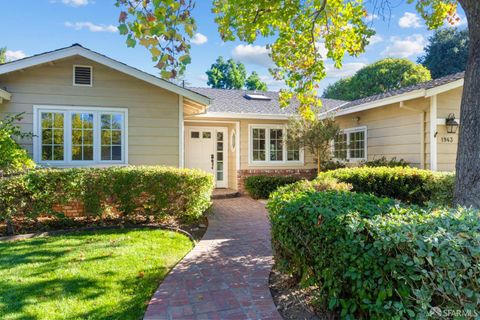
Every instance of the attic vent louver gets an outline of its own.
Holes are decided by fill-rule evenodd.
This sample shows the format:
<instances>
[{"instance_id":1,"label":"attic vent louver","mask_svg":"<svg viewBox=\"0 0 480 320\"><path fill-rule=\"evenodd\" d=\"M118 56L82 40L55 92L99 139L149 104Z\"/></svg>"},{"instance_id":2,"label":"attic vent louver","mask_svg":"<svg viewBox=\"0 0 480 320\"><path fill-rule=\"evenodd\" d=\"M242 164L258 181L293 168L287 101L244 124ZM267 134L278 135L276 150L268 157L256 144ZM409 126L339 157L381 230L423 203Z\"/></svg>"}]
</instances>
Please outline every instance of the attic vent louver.
<instances>
[{"instance_id":1,"label":"attic vent louver","mask_svg":"<svg viewBox=\"0 0 480 320\"><path fill-rule=\"evenodd\" d=\"M74 86L92 86L92 67L90 66L74 66Z\"/></svg>"},{"instance_id":2,"label":"attic vent louver","mask_svg":"<svg viewBox=\"0 0 480 320\"><path fill-rule=\"evenodd\" d=\"M259 94L245 94L245 96L244 97L249 100L256 100L267 101L271 100L271 98L267 96Z\"/></svg>"}]
</instances>

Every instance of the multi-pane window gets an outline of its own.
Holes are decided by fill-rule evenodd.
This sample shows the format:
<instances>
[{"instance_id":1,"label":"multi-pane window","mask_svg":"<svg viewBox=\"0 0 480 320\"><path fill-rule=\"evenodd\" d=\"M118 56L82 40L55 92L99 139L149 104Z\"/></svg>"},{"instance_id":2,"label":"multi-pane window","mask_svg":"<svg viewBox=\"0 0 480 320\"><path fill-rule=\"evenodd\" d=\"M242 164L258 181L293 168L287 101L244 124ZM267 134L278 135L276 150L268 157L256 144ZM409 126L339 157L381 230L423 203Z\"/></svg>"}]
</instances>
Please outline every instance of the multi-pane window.
<instances>
[{"instance_id":1,"label":"multi-pane window","mask_svg":"<svg viewBox=\"0 0 480 320\"><path fill-rule=\"evenodd\" d=\"M266 129L258 128L254 128L252 131L252 157L253 161L265 161L266 159Z\"/></svg>"},{"instance_id":2,"label":"multi-pane window","mask_svg":"<svg viewBox=\"0 0 480 320\"><path fill-rule=\"evenodd\" d=\"M64 114L61 112L41 112L41 161L64 161L64 143L65 137Z\"/></svg>"},{"instance_id":3,"label":"multi-pane window","mask_svg":"<svg viewBox=\"0 0 480 320\"><path fill-rule=\"evenodd\" d=\"M118 161L122 159L122 130L123 116L120 114L101 114L101 160L114 161Z\"/></svg>"},{"instance_id":4,"label":"multi-pane window","mask_svg":"<svg viewBox=\"0 0 480 320\"><path fill-rule=\"evenodd\" d=\"M269 141L270 143L270 160L273 161L283 161L283 129L270 129Z\"/></svg>"},{"instance_id":5,"label":"multi-pane window","mask_svg":"<svg viewBox=\"0 0 480 320\"><path fill-rule=\"evenodd\" d=\"M365 132L363 131L357 131L355 132L350 132L349 135L349 158L352 159L361 159L365 158Z\"/></svg>"},{"instance_id":6,"label":"multi-pane window","mask_svg":"<svg viewBox=\"0 0 480 320\"><path fill-rule=\"evenodd\" d=\"M250 129L250 160L253 162L280 163L289 162L297 162L301 161L301 151L298 147L288 146L285 141L285 128L278 126L255 127L253 125Z\"/></svg>"},{"instance_id":7,"label":"multi-pane window","mask_svg":"<svg viewBox=\"0 0 480 320\"><path fill-rule=\"evenodd\" d=\"M344 129L341 133L337 135L333 142L333 150L334 158L338 159L349 160L362 160L366 159L366 128L360 128Z\"/></svg>"},{"instance_id":8,"label":"multi-pane window","mask_svg":"<svg viewBox=\"0 0 480 320\"><path fill-rule=\"evenodd\" d=\"M98 111L91 108L84 110L51 108L36 107L35 116L37 120L37 129L34 147L37 161L47 164L49 163L61 165L76 165L102 163L125 163L125 111L110 111L114 109Z\"/></svg>"},{"instance_id":9,"label":"multi-pane window","mask_svg":"<svg viewBox=\"0 0 480 320\"><path fill-rule=\"evenodd\" d=\"M93 113L72 113L71 118L72 135L71 137L72 141L71 145L72 159L74 161L93 161L94 143L93 131L94 129L94 117Z\"/></svg>"},{"instance_id":10,"label":"multi-pane window","mask_svg":"<svg viewBox=\"0 0 480 320\"><path fill-rule=\"evenodd\" d=\"M345 133L340 133L335 137L334 142L334 158L339 159L346 159L347 157L347 134Z\"/></svg>"}]
</instances>

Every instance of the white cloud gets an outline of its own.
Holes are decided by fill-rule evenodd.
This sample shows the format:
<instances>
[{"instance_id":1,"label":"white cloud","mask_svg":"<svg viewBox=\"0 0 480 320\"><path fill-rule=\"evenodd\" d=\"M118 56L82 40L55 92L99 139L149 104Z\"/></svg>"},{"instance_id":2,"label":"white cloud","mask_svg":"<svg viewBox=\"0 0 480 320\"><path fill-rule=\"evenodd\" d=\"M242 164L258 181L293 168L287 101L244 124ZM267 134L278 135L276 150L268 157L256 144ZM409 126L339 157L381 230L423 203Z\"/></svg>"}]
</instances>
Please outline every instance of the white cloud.
<instances>
[{"instance_id":1,"label":"white cloud","mask_svg":"<svg viewBox=\"0 0 480 320\"><path fill-rule=\"evenodd\" d=\"M353 62L351 63L344 63L341 69L339 69L335 68L333 64L326 64L325 66L326 68L327 78L343 78L348 77L353 75L359 70L367 65L366 63L357 62Z\"/></svg>"},{"instance_id":2,"label":"white cloud","mask_svg":"<svg viewBox=\"0 0 480 320\"><path fill-rule=\"evenodd\" d=\"M372 22L372 21L377 19L380 17L376 14L367 14L367 17L366 15L365 20L368 22Z\"/></svg>"},{"instance_id":3,"label":"white cloud","mask_svg":"<svg viewBox=\"0 0 480 320\"><path fill-rule=\"evenodd\" d=\"M193 44L200 45L205 44L208 40L208 38L204 35L200 33L196 33L192 38L191 41Z\"/></svg>"},{"instance_id":4,"label":"white cloud","mask_svg":"<svg viewBox=\"0 0 480 320\"><path fill-rule=\"evenodd\" d=\"M373 36L369 38L369 45L373 45L379 43L384 41L382 40L384 40L382 36L378 35L373 35Z\"/></svg>"},{"instance_id":5,"label":"white cloud","mask_svg":"<svg viewBox=\"0 0 480 320\"><path fill-rule=\"evenodd\" d=\"M69 6L76 7L86 6L87 5L93 3L93 1L91 0L51 0L51 3L57 3L59 2Z\"/></svg>"},{"instance_id":6,"label":"white cloud","mask_svg":"<svg viewBox=\"0 0 480 320\"><path fill-rule=\"evenodd\" d=\"M26 55L23 51L19 50L15 51L7 50L5 54L6 59L7 61L11 61L21 59L26 57Z\"/></svg>"},{"instance_id":7,"label":"white cloud","mask_svg":"<svg viewBox=\"0 0 480 320\"><path fill-rule=\"evenodd\" d=\"M316 49L319 55L321 56L322 60L326 60L327 58L328 53L328 49L326 47L324 42L316 42Z\"/></svg>"},{"instance_id":8,"label":"white cloud","mask_svg":"<svg viewBox=\"0 0 480 320\"><path fill-rule=\"evenodd\" d=\"M422 53L426 44L426 41L423 35L417 34L404 38L396 37L390 37L390 44L386 48L381 54L384 56L391 56L396 57L405 58Z\"/></svg>"},{"instance_id":9,"label":"white cloud","mask_svg":"<svg viewBox=\"0 0 480 320\"><path fill-rule=\"evenodd\" d=\"M232 50L232 55L235 59L240 61L246 64L250 64L257 65L265 67L272 67L273 65L272 59L269 57L270 50L265 47L267 46L252 45L238 45Z\"/></svg>"},{"instance_id":10,"label":"white cloud","mask_svg":"<svg viewBox=\"0 0 480 320\"><path fill-rule=\"evenodd\" d=\"M65 26L73 29L78 30L86 29L92 32L117 32L118 30L116 26L112 25L106 25L100 24L102 25L95 24L91 22L73 22L75 23L69 22L65 22Z\"/></svg>"},{"instance_id":11,"label":"white cloud","mask_svg":"<svg viewBox=\"0 0 480 320\"><path fill-rule=\"evenodd\" d=\"M421 26L421 20L419 16L417 14L409 12L405 12L403 16L400 18L398 23L401 28L420 28Z\"/></svg>"}]
</instances>

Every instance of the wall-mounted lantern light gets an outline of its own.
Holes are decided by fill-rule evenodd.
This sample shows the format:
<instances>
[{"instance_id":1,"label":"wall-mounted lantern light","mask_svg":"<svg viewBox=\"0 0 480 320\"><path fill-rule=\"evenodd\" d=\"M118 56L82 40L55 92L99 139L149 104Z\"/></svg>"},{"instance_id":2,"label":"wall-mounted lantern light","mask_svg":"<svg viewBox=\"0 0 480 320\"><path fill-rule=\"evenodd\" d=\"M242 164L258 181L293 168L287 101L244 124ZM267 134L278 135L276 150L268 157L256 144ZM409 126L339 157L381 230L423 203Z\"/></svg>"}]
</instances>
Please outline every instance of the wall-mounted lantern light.
<instances>
[{"instance_id":1,"label":"wall-mounted lantern light","mask_svg":"<svg viewBox=\"0 0 480 320\"><path fill-rule=\"evenodd\" d=\"M450 113L446 119L446 127L447 133L451 133L454 134L457 132L459 125L458 121L455 119L455 115L452 113Z\"/></svg>"}]
</instances>

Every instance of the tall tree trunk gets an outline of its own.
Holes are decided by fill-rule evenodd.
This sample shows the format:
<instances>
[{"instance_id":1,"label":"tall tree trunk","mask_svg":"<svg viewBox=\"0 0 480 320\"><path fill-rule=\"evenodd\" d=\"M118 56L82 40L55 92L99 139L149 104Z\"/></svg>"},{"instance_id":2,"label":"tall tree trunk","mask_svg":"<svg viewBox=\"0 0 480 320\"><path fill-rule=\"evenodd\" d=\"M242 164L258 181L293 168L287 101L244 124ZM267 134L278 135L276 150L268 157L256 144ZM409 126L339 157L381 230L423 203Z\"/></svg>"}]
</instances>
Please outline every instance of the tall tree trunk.
<instances>
[{"instance_id":1,"label":"tall tree trunk","mask_svg":"<svg viewBox=\"0 0 480 320\"><path fill-rule=\"evenodd\" d=\"M320 174L321 170L321 163L320 152L317 148L317 177Z\"/></svg>"},{"instance_id":2,"label":"tall tree trunk","mask_svg":"<svg viewBox=\"0 0 480 320\"><path fill-rule=\"evenodd\" d=\"M455 204L480 208L480 0L459 0L462 7L465 12L468 22L470 43L469 56L465 75L461 108L459 135L459 140L456 165L456 183L454 200Z\"/></svg>"}]
</instances>

